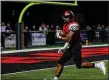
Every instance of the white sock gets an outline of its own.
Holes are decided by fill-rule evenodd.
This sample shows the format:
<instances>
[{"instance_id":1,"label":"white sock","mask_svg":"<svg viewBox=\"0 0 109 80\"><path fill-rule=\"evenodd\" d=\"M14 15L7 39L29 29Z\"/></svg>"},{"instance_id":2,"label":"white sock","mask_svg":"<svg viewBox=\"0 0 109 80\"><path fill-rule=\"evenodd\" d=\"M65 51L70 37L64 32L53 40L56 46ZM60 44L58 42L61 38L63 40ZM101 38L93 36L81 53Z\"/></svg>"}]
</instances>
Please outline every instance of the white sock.
<instances>
[{"instance_id":1,"label":"white sock","mask_svg":"<svg viewBox=\"0 0 109 80\"><path fill-rule=\"evenodd\" d=\"M100 62L99 63L95 63L95 67L98 68L100 68L101 65Z\"/></svg>"}]
</instances>

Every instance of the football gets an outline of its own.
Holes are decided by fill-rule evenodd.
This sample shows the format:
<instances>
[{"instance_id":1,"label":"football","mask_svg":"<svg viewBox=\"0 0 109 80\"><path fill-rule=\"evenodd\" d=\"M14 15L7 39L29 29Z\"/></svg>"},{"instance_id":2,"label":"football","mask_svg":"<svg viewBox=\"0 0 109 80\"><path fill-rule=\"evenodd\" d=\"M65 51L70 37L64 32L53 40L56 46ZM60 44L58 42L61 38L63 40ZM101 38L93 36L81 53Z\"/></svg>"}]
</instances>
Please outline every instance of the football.
<instances>
[{"instance_id":1,"label":"football","mask_svg":"<svg viewBox=\"0 0 109 80\"><path fill-rule=\"evenodd\" d=\"M62 31L60 32L60 36L66 37L65 36L68 34L66 32Z\"/></svg>"}]
</instances>

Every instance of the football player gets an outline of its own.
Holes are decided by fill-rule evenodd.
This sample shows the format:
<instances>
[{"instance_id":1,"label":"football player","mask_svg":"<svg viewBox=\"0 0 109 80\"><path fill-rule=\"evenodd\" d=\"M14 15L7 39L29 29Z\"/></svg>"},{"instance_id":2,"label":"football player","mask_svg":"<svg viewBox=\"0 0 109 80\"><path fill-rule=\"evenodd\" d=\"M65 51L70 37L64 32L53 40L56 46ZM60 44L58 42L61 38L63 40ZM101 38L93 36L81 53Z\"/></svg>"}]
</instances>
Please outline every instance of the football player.
<instances>
[{"instance_id":1,"label":"football player","mask_svg":"<svg viewBox=\"0 0 109 80\"><path fill-rule=\"evenodd\" d=\"M56 72L54 79L54 80L58 80L62 72L64 67L63 67L65 62L73 57L74 61L75 61L76 67L80 69L81 68L98 68L102 71L104 75L106 75L106 71L105 64L104 62L95 63L87 62L82 62L82 60L81 47L82 49L81 44L80 40L81 42L80 33L80 27L78 23L74 20L74 13L70 10L66 10L63 15L62 17L64 20L65 24L63 26L63 32L67 33L67 35L65 36L60 36L60 32L62 31L57 31L56 35L58 36L56 37L62 40L66 41L64 47L58 50L58 53L61 53L63 50L64 52L60 59L59 59L57 67Z\"/></svg>"}]
</instances>

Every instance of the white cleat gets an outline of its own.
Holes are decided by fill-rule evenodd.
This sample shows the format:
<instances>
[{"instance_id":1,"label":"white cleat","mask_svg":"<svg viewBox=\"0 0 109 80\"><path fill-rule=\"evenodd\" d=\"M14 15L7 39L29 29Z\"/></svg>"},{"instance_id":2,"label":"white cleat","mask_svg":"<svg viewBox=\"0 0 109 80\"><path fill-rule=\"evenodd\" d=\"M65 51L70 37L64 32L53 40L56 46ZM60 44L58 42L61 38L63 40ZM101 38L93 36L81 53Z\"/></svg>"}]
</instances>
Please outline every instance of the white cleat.
<instances>
[{"instance_id":1,"label":"white cleat","mask_svg":"<svg viewBox=\"0 0 109 80\"><path fill-rule=\"evenodd\" d=\"M59 80L56 76L53 80Z\"/></svg>"},{"instance_id":2,"label":"white cleat","mask_svg":"<svg viewBox=\"0 0 109 80\"><path fill-rule=\"evenodd\" d=\"M100 62L99 64L98 62L98 68L102 71L105 76L106 74L106 70L105 63L104 62Z\"/></svg>"}]
</instances>

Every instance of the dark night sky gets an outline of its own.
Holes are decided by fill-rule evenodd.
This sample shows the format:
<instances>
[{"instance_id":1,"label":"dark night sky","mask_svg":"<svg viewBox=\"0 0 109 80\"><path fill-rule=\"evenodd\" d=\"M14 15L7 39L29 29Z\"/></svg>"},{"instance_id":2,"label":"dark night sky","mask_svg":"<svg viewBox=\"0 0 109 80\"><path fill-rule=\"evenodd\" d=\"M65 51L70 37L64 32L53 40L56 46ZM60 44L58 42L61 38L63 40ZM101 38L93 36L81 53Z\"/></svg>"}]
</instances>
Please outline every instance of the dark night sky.
<instances>
[{"instance_id":1,"label":"dark night sky","mask_svg":"<svg viewBox=\"0 0 109 80\"><path fill-rule=\"evenodd\" d=\"M61 18L62 14L64 10L68 9L72 10L75 14L82 14L84 19L82 20L84 20L84 24L90 25L105 24L107 25L108 21L108 2L104 1L106 2L100 1L93 1L95 2L91 1L92 2L88 1L82 1L78 3L80 5L77 7L73 7L75 6L71 7L65 6L49 5L36 5L29 8L26 12L23 19L25 23L25 25L33 26L31 25L36 24L34 25L38 26L43 22L47 24L52 24L52 23L56 25L58 24L61 25L63 24L63 22ZM16 23L18 20L18 19L20 12L23 8L23 7L27 5L28 3L12 2L2 2L2 21L6 22L9 21L10 21L12 25ZM15 16L12 16L12 10L15 10ZM27 15L27 11L28 12L30 13L28 17Z\"/></svg>"}]
</instances>

